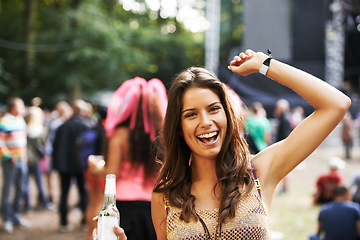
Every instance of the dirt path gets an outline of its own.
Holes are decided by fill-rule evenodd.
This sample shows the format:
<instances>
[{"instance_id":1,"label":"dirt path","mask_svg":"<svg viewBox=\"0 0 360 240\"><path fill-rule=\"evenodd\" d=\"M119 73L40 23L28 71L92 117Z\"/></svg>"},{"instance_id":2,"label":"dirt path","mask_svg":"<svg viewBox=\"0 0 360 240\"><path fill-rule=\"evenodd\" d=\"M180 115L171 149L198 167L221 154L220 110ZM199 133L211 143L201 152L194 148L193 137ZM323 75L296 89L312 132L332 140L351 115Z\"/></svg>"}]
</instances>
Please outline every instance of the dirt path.
<instances>
[{"instance_id":1,"label":"dirt path","mask_svg":"<svg viewBox=\"0 0 360 240\"><path fill-rule=\"evenodd\" d=\"M34 210L32 214L24 215L24 218L31 222L31 227L27 229L22 229L16 228L11 235L0 231L0 240L31 240L35 239L40 240L80 240L85 239L85 230L80 227L81 212L73 207L69 214L69 222L75 226L74 232L66 233L59 233L59 219L58 212ZM328 142L318 148L313 154L294 170L291 174L289 183L291 191L301 191L305 190L311 192L311 188L313 188L316 177L320 174L328 171L327 164L328 157L332 155L342 156L343 152L342 146L335 142ZM354 159L348 163L345 169L341 171L342 174L346 183L348 183L355 173L360 170L360 153L358 145L357 143L354 147ZM70 206L75 206L78 200L78 195L74 186L72 186L69 196L70 196L69 203ZM35 197L37 191L31 191L32 195L32 203L36 202ZM58 199L59 194L58 187L55 188L55 198ZM34 188L34 182L30 181L30 190ZM2 226L2 220L0 220L0 226ZM282 229L287 226L281 226ZM54 178L57 179L56 173ZM60 186L56 183L55 186ZM0 175L0 182L2 178Z\"/></svg>"},{"instance_id":2,"label":"dirt path","mask_svg":"<svg viewBox=\"0 0 360 240\"><path fill-rule=\"evenodd\" d=\"M68 219L70 225L74 226L74 230L67 233L61 233L59 230L59 215L57 211L41 210L35 209L30 213L22 214L22 217L30 222L30 228L14 228L13 234L8 234L0 230L0 240L31 240L35 239L40 240L74 240L72 239L82 240L86 238L86 230L80 226L81 215L81 211L74 207L79 199L75 185L71 185L69 196L69 201L68 201L70 208ZM29 185L31 196L30 202L33 207L36 203L36 198L37 192L34 181L30 177L30 185ZM56 173L52 175L54 182L54 199L59 199L60 194L59 189L58 175ZM2 220L0 220L0 225L2 228ZM1 175L0 179L2 179Z\"/></svg>"},{"instance_id":3,"label":"dirt path","mask_svg":"<svg viewBox=\"0 0 360 240\"><path fill-rule=\"evenodd\" d=\"M45 211L34 211L34 212L23 217L31 222L31 226L27 229L15 228L13 234L7 234L3 232L0 233L0 240L33 240L35 239L40 240L62 240L85 239L85 231L78 226L72 232L66 233L60 233L58 230L59 227L58 214L57 212ZM80 215L77 210L73 210L70 214L71 222L80 222Z\"/></svg>"}]
</instances>

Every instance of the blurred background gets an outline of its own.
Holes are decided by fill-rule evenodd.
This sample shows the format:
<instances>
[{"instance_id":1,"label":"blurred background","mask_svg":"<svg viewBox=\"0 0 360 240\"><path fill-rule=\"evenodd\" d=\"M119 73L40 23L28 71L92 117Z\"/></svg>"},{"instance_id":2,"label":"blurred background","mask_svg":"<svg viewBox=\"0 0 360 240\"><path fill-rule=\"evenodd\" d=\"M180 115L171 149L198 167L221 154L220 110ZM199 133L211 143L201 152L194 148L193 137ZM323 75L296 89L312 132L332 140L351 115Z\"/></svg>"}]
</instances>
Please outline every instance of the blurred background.
<instances>
[{"instance_id":1,"label":"blurred background","mask_svg":"<svg viewBox=\"0 0 360 240\"><path fill-rule=\"evenodd\" d=\"M313 110L294 93L287 89L277 86L274 82L264 81L263 76L256 74L252 77L238 81L239 76L232 75L226 67L230 59L241 51L251 48L257 51L265 51L270 47L274 57L311 73L347 92L353 99L353 110L358 104L360 65L360 0L266 0L234 0L230 1L210 0L37 0L12 1L0 0L0 103L10 96L20 96L28 105L33 97L41 97L43 108L50 108L60 100L71 100L81 98L106 104L107 97L124 81L135 76L141 76L147 79L155 77L161 79L168 87L174 75L185 68L195 65L208 67L239 93L244 102L248 104L256 100L262 102L270 114L278 96L288 99L291 105L303 105L308 112Z\"/></svg>"},{"instance_id":2,"label":"blurred background","mask_svg":"<svg viewBox=\"0 0 360 240\"><path fill-rule=\"evenodd\" d=\"M147 79L158 78L168 87L177 73L190 66L204 66L217 74L221 80L234 89L248 107L255 101L263 103L268 118L272 118L276 101L282 98L288 100L292 109L301 105L306 116L313 111L312 107L294 92L260 74L243 77L233 74L226 68L232 57L249 48L258 51L272 50L273 57L311 73L346 93L352 100L351 112L353 117L351 129L353 136L353 155L341 172L345 184L349 184L360 168L359 134L360 118L358 114L360 107L360 0L155 0L28 0L18 1L0 0L0 109L4 107L7 98L15 96L22 98L27 106L34 104L44 109L53 110L56 103L63 100L71 102L75 99L83 99L96 105L107 106L110 96L124 81L137 76ZM317 176L327 171L327 159L334 155L345 158L341 134L343 123L339 125L326 141L302 164L290 174L287 194L275 193L271 215L274 234L272 239L307 239L310 234L315 232L319 206L312 206L311 202ZM32 222L33 228L19 231L12 235L0 234L0 239L34 239L35 233L38 239L80 239L85 235L82 230L65 234L58 234L57 214L53 212L36 212L26 218ZM70 202L75 206L78 200L77 192L72 192ZM79 214L73 210L71 219L80 219ZM54 189L57 200L59 189Z\"/></svg>"}]
</instances>

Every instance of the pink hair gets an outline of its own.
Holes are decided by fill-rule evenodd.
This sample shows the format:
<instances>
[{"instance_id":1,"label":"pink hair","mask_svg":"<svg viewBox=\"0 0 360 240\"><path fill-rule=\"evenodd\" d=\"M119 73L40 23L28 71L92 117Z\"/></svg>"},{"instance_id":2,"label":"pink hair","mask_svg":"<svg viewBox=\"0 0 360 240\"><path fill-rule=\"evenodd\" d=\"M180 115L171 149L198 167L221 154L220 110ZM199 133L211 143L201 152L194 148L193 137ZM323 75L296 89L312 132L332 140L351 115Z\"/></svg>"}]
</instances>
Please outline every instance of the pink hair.
<instances>
[{"instance_id":1,"label":"pink hair","mask_svg":"<svg viewBox=\"0 0 360 240\"><path fill-rule=\"evenodd\" d=\"M157 100L161 112L162 118L164 118L167 105L167 98L165 86L159 79L154 78L147 82L144 78L136 77L133 79L127 80L116 90L111 98L108 108L105 126L107 137L111 137L114 133L115 127L130 118L130 123L129 127L132 131L135 127L137 111L139 104L140 98L142 95L142 105L144 129L146 133L150 133L150 139L154 140L156 136L155 128L155 124L152 117L150 117L148 112L149 104Z\"/></svg>"}]
</instances>

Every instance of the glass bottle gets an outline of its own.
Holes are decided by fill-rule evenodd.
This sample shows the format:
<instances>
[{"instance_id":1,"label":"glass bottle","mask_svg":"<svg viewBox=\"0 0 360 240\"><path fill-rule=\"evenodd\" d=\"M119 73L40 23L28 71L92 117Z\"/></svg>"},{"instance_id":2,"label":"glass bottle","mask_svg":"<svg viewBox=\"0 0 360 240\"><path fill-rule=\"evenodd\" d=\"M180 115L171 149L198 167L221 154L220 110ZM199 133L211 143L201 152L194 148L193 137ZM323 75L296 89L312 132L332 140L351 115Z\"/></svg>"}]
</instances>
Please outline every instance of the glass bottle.
<instances>
[{"instance_id":1,"label":"glass bottle","mask_svg":"<svg viewBox=\"0 0 360 240\"><path fill-rule=\"evenodd\" d=\"M118 236L114 232L114 227L115 225L119 226L120 222L120 214L116 206L116 175L112 174L106 174L106 182L104 194L104 200L103 205L99 212L99 217L97 227L97 236L98 240L117 240Z\"/></svg>"}]
</instances>

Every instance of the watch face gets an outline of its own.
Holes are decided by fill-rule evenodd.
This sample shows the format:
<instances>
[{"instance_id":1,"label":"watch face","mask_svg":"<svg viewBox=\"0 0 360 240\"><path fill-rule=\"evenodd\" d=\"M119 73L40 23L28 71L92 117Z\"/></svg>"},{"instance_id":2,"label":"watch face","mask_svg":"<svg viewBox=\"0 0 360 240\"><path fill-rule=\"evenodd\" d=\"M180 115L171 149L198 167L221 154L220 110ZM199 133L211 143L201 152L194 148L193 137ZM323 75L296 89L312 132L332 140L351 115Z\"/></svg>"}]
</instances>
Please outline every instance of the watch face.
<instances>
[{"instance_id":1,"label":"watch face","mask_svg":"<svg viewBox=\"0 0 360 240\"><path fill-rule=\"evenodd\" d=\"M266 75L267 72L269 67L264 64L262 65L261 66L259 70L260 73L264 75Z\"/></svg>"}]
</instances>

